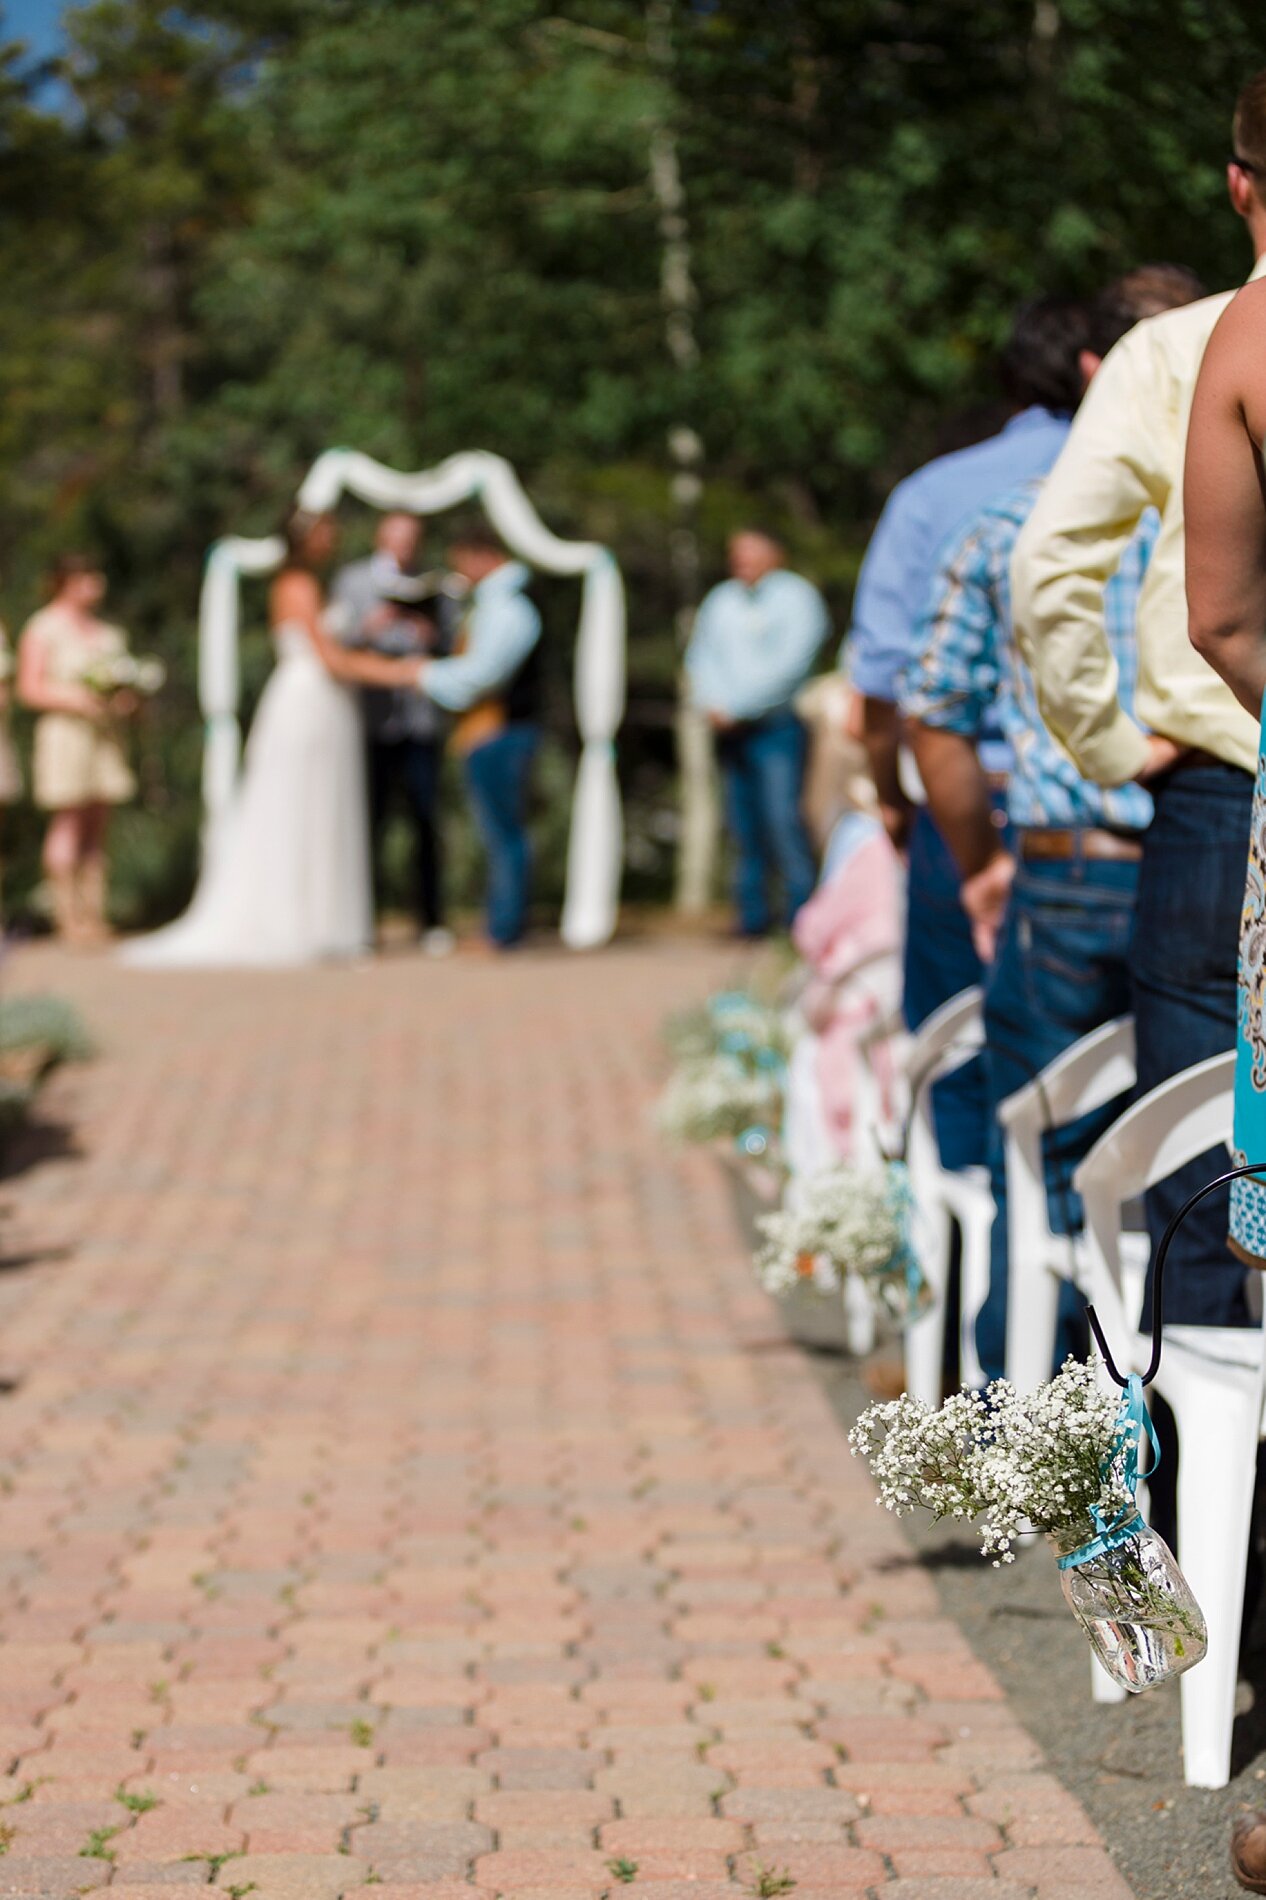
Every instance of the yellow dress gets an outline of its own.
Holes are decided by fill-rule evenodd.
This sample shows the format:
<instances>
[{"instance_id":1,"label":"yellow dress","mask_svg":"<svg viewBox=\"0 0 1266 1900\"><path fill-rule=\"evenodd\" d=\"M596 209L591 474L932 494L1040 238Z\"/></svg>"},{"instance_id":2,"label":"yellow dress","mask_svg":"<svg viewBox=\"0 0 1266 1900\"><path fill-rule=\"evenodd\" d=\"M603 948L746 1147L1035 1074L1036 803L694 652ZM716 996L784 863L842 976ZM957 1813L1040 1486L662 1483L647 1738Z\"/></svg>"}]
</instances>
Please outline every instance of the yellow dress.
<instances>
[{"instance_id":1,"label":"yellow dress","mask_svg":"<svg viewBox=\"0 0 1266 1900\"><path fill-rule=\"evenodd\" d=\"M35 803L44 810L56 810L96 803L113 805L127 802L135 795L136 783L113 729L72 713L51 712L40 715L36 722L33 765ZM95 662L127 651L123 631L100 621L87 628L54 604L35 614L23 630L22 641L34 641L42 651L44 672L50 683L63 686L80 684Z\"/></svg>"}]
</instances>

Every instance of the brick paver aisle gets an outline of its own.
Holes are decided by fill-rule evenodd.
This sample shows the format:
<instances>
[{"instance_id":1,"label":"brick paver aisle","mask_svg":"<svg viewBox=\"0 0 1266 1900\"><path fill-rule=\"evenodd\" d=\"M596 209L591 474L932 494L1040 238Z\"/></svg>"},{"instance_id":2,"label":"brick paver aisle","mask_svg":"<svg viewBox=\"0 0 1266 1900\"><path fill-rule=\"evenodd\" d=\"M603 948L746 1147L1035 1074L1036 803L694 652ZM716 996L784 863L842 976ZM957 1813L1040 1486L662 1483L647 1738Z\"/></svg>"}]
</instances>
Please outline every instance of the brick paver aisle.
<instances>
[{"instance_id":1,"label":"brick paver aisle","mask_svg":"<svg viewBox=\"0 0 1266 1900\"><path fill-rule=\"evenodd\" d=\"M48 1107L68 1120L71 1145L3 1190L5 1259L28 1263L0 1276L0 1371L21 1381L0 1404L0 1745L10 1768L0 1820L0 1894L61 1897L104 1885L114 1900L155 1900L186 1884L269 1900L325 1900L374 1888L381 1900L591 1900L630 1885L653 1900L792 1893L800 1900L1129 1899L1080 1809L1050 1778L871 1495L814 1380L753 1286L718 1167L706 1156L666 1159L648 1125L660 1018L721 973L714 955L657 947L493 967L400 962L300 979L149 977L27 953L15 981L76 994L105 1044L101 1061L54 1084Z\"/></svg>"}]
</instances>

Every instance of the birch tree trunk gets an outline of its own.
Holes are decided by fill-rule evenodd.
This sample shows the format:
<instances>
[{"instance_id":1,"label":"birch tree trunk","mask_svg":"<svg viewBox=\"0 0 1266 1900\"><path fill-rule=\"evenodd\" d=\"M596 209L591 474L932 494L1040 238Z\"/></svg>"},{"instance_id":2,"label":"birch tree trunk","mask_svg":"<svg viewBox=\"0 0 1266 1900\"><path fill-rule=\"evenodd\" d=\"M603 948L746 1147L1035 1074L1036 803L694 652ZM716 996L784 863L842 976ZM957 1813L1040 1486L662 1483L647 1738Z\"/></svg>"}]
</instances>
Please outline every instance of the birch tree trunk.
<instances>
[{"instance_id":1,"label":"birch tree trunk","mask_svg":"<svg viewBox=\"0 0 1266 1900\"><path fill-rule=\"evenodd\" d=\"M661 107L650 128L649 177L657 208L661 250L660 283L667 349L678 374L683 420L670 430L668 444L672 470L671 490L675 519L669 546L676 604L674 621L679 653L684 651L698 606L700 587L698 516L702 490L703 443L687 418L692 414L691 385L700 356L695 324L697 293L693 278L690 239L677 142L668 109ZM705 718L689 705L683 682L679 684L676 736L681 797L675 907L684 915L699 916L710 904L716 861L718 821L713 736ZM648 0L646 15L647 47L652 70L660 77L665 99L673 97L672 0Z\"/></svg>"}]
</instances>

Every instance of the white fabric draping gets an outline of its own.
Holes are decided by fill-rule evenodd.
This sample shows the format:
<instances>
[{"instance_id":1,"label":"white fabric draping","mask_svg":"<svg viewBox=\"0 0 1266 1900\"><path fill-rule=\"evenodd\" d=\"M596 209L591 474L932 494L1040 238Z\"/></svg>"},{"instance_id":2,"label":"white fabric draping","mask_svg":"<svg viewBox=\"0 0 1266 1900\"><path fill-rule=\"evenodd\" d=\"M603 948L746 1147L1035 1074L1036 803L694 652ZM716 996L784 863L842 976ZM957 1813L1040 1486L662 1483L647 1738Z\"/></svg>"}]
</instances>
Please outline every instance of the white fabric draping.
<instances>
[{"instance_id":1,"label":"white fabric draping","mask_svg":"<svg viewBox=\"0 0 1266 1900\"><path fill-rule=\"evenodd\" d=\"M453 455L434 469L409 474L393 470L354 450L333 449L320 456L300 486L298 505L315 513L330 510L346 492L381 510L397 508L429 516L468 501L478 501L511 551L532 566L554 574L583 576L583 593L574 669L575 703L583 750L574 788L561 935L570 948L591 948L608 941L615 929L622 865L622 824L614 744L625 704L625 599L620 571L610 551L595 543L561 541L541 521L508 461L481 450ZM207 853L214 851L217 833L236 779L240 746L238 722L238 584L240 576L268 574L280 564L284 550L280 539L250 540L232 537L215 544L209 556L201 598L199 671L201 700L207 732L203 774Z\"/></svg>"},{"instance_id":2,"label":"white fabric draping","mask_svg":"<svg viewBox=\"0 0 1266 1900\"><path fill-rule=\"evenodd\" d=\"M200 600L198 670L200 703L204 721L204 747L202 781L205 820L203 842L204 855L209 858L217 846L221 821L228 807L237 778L241 752L241 736L237 715L240 697L239 637L239 581L242 576L264 576L276 570L284 556L285 544L279 535L260 539L229 537L214 545L207 560Z\"/></svg>"}]
</instances>

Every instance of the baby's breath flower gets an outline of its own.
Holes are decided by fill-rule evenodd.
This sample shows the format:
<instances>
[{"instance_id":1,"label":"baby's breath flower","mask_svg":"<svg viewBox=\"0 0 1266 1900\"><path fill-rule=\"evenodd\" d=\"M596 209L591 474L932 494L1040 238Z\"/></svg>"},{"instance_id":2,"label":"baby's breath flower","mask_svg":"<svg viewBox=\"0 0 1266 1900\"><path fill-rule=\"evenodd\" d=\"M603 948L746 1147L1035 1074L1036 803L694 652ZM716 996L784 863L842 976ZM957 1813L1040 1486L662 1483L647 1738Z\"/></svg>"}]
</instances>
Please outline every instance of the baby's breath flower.
<instances>
[{"instance_id":1,"label":"baby's breath flower","mask_svg":"<svg viewBox=\"0 0 1266 1900\"><path fill-rule=\"evenodd\" d=\"M1014 1541L1024 1530L1063 1531L1087 1523L1093 1506L1110 1522L1133 1501L1123 1477L1122 1447L1117 1432L1118 1398L1099 1387L1093 1367L1069 1359L1055 1378L1029 1395L1020 1393L1005 1380L993 1381L985 1395L960 1391L936 1411L907 1396L867 1408L849 1434L853 1450L869 1462L883 1502L900 1516L919 1506L939 1517L979 1519L982 1553L999 1565L1014 1562Z\"/></svg>"},{"instance_id":2,"label":"baby's breath flower","mask_svg":"<svg viewBox=\"0 0 1266 1900\"><path fill-rule=\"evenodd\" d=\"M907 1248L908 1192L903 1169L894 1163L885 1169L839 1165L807 1181L798 1206L761 1217L757 1224L763 1240L755 1256L756 1274L767 1291L779 1295L806 1281L823 1293L838 1292L846 1275L854 1274L865 1283L878 1304L898 1321L906 1318L922 1293L922 1280Z\"/></svg>"}]
</instances>

